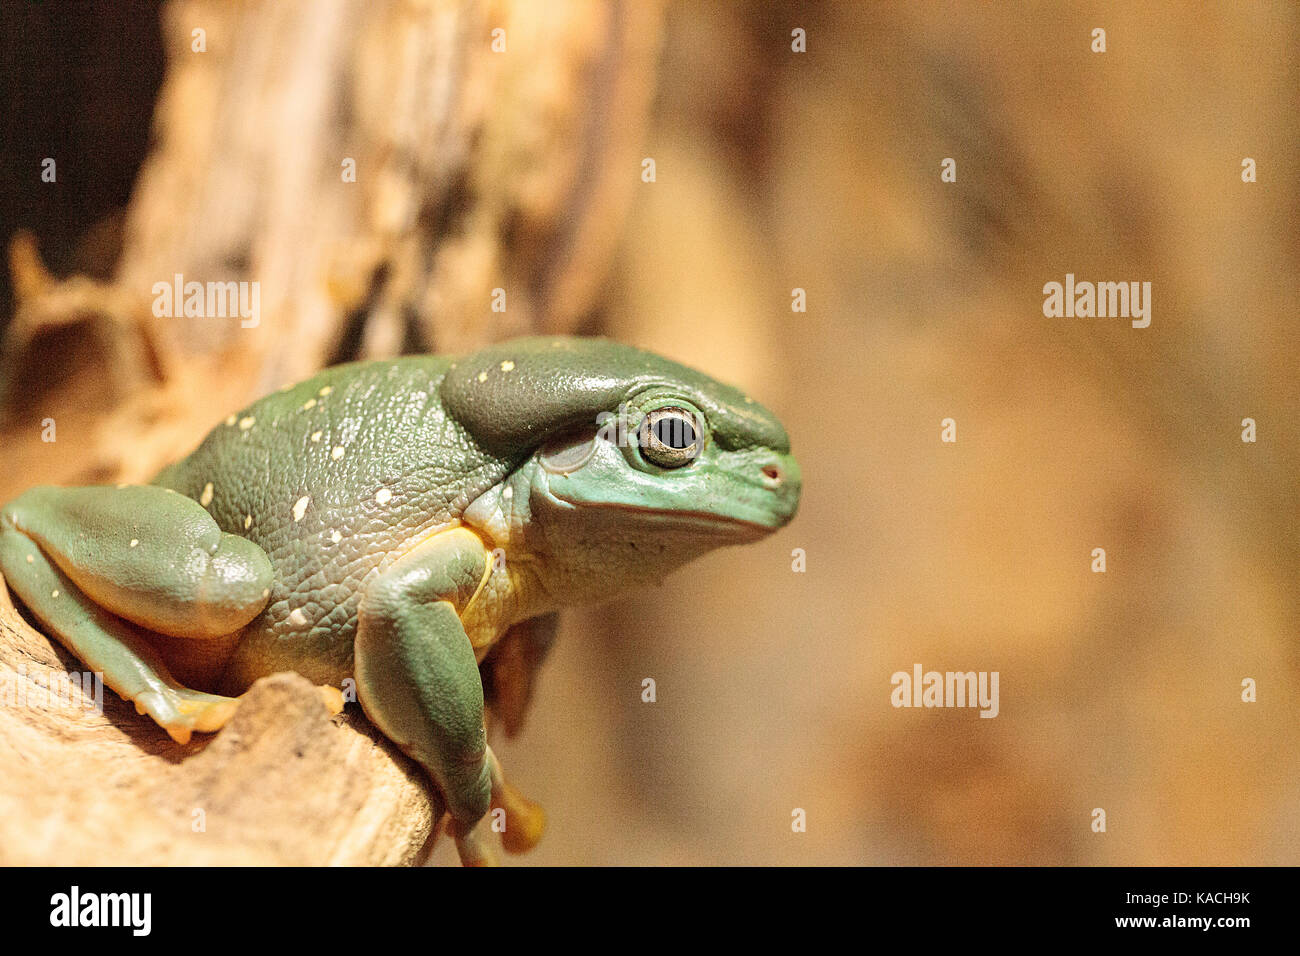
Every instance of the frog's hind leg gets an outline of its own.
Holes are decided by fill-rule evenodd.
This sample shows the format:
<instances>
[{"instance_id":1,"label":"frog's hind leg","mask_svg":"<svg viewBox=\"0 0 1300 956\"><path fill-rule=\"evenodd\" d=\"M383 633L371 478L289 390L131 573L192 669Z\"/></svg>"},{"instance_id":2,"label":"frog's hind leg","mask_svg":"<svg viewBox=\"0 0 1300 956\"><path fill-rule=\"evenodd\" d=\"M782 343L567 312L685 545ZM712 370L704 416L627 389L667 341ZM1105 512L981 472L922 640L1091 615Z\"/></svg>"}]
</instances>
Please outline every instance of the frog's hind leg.
<instances>
[{"instance_id":1,"label":"frog's hind leg","mask_svg":"<svg viewBox=\"0 0 1300 956\"><path fill-rule=\"evenodd\" d=\"M185 744L193 731L219 730L234 712L236 700L186 689L177 683L138 627L109 613L88 599L27 537L0 523L0 568L10 589L19 597L50 635L57 639L93 671L102 673L104 682L124 699L135 703L137 711L148 714L175 740Z\"/></svg>"},{"instance_id":2,"label":"frog's hind leg","mask_svg":"<svg viewBox=\"0 0 1300 956\"><path fill-rule=\"evenodd\" d=\"M187 742L193 731L217 731L234 713L238 700L185 688L174 678L149 638L150 632L207 636L234 621L234 631L264 607L271 571L269 561L251 541L233 545L198 503L158 487L34 489L0 509L0 568L9 586L44 628L140 712L147 713L178 742Z\"/></svg>"}]
</instances>

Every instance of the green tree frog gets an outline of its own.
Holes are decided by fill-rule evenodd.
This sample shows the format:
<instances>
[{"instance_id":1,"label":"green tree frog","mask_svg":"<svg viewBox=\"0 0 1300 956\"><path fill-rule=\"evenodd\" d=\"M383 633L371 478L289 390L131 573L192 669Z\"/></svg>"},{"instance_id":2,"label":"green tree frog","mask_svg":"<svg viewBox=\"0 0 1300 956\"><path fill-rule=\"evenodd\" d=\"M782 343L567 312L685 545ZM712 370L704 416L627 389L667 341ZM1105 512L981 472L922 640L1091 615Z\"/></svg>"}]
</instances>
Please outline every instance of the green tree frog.
<instances>
[{"instance_id":1,"label":"green tree frog","mask_svg":"<svg viewBox=\"0 0 1300 956\"><path fill-rule=\"evenodd\" d=\"M10 588L49 633L178 741L222 727L253 680L280 671L296 671L319 685L326 704L338 713L348 686L372 722L426 771L443 796L462 863L495 861L481 822L493 803L504 810L506 849L525 850L541 835L542 812L506 783L485 736L485 688L518 711L519 688L546 648L555 611L655 584L666 573L715 547L753 541L785 525L795 514L802 481L783 426L769 411L730 386L656 355L599 338L537 337L504 342L461 357L416 356L341 365L260 400L217 425L195 451L143 486L35 487L0 508L0 568ZM499 643L502 666L489 673Z\"/></svg>"}]
</instances>

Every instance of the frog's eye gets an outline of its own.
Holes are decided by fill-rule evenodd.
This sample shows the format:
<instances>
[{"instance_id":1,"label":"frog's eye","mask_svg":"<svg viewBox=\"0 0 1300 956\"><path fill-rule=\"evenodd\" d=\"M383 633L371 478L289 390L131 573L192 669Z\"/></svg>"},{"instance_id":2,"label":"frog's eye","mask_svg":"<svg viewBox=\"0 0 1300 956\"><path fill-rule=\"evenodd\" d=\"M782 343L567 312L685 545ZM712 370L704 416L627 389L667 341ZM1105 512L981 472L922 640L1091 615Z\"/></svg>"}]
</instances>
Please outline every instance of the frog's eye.
<instances>
[{"instance_id":1,"label":"frog's eye","mask_svg":"<svg viewBox=\"0 0 1300 956\"><path fill-rule=\"evenodd\" d=\"M693 461L699 453L701 437L700 430L691 412L679 407L666 407L653 410L646 417L640 429L639 440L642 455L653 464L666 468L680 467Z\"/></svg>"}]
</instances>

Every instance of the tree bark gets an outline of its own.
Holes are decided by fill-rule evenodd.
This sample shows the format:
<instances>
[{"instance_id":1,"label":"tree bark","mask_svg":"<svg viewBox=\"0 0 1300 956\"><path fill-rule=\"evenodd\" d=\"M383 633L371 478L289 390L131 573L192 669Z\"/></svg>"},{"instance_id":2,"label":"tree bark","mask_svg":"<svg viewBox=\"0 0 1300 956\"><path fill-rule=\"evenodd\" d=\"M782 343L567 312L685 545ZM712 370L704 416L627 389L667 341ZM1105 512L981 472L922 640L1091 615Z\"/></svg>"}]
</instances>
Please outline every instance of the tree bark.
<instances>
[{"instance_id":1,"label":"tree bark","mask_svg":"<svg viewBox=\"0 0 1300 956\"><path fill-rule=\"evenodd\" d=\"M95 234L95 247L119 250L106 279L50 276L30 235L20 235L9 248L15 303L0 366L0 444L7 460L0 501L36 483L140 482L194 446L214 423L260 395L338 361L416 351L461 351L519 333L577 331L590 314L639 171L638 147L649 105L662 12L658 3L454 2L450 0L173 0L161 9L168 69L154 111L155 139L124 215ZM0 706L0 752L9 771L0 787L0 863L415 863L427 856L439 806L420 776L352 707L332 720L304 679L280 674L257 683L223 732L181 747L106 689L102 712ZM36 685L81 665L26 623L5 596L0 602L0 687ZM238 316L159 315L157 286L181 281L256 283L260 305L255 326Z\"/></svg>"}]
</instances>

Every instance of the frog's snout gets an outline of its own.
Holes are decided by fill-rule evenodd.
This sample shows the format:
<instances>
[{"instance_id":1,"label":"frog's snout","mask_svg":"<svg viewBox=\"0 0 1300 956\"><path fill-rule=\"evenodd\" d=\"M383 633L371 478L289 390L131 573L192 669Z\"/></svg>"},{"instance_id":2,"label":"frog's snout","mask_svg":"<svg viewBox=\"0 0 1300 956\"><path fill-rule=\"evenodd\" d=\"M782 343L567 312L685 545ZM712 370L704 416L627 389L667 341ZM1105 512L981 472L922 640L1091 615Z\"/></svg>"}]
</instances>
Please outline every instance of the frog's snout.
<instances>
[{"instance_id":1,"label":"frog's snout","mask_svg":"<svg viewBox=\"0 0 1300 956\"><path fill-rule=\"evenodd\" d=\"M764 465L761 469L765 479L765 484L770 488L778 488L782 483L784 478L785 472L782 466L779 462L775 462Z\"/></svg>"},{"instance_id":2,"label":"frog's snout","mask_svg":"<svg viewBox=\"0 0 1300 956\"><path fill-rule=\"evenodd\" d=\"M796 513L801 493L801 472L797 462L792 456L780 453L761 465L762 483L774 496L774 510L778 526L788 523Z\"/></svg>"}]
</instances>

